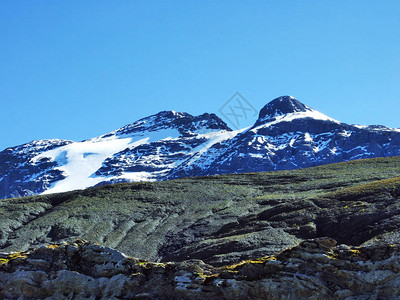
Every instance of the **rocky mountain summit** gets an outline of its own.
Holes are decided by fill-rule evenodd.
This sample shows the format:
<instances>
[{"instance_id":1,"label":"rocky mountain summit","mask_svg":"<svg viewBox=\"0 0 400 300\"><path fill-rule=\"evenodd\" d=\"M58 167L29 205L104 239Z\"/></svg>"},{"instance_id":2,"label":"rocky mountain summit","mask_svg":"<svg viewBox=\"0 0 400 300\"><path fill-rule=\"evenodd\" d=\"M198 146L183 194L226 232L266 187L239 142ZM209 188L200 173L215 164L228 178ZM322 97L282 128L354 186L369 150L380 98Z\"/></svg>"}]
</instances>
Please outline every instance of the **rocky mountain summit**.
<instances>
[{"instance_id":1,"label":"rocky mountain summit","mask_svg":"<svg viewBox=\"0 0 400 300\"><path fill-rule=\"evenodd\" d=\"M294 169L363 158L400 156L400 129L393 129L382 126L362 126L346 124L335 120L311 108L290 96L284 96L273 100L262 108L254 125L245 129L233 131L219 118L213 114L194 116L186 113L166 111L147 117L107 134L80 142L57 140L34 141L24 145L8 148L0 152L0 198L5 198L70 191L110 183L166 180L183 177Z\"/></svg>"},{"instance_id":2,"label":"rocky mountain summit","mask_svg":"<svg viewBox=\"0 0 400 300\"><path fill-rule=\"evenodd\" d=\"M258 123L264 122L268 122L276 120L276 117L285 115L290 114L304 112L308 112L312 113L314 109L312 109L291 96L283 96L273 100L262 108L259 114Z\"/></svg>"},{"instance_id":3,"label":"rocky mountain summit","mask_svg":"<svg viewBox=\"0 0 400 300\"><path fill-rule=\"evenodd\" d=\"M392 299L400 297L400 249L398 245L385 244L362 247L350 247L346 245L338 245L334 239L325 238L304 241L299 245L272 256L263 257L217 268L198 260L176 262L156 263L129 257L113 249L79 240L71 243L45 246L31 251L8 254L0 254L0 297L4 299L208 299L362 299Z\"/></svg>"}]
</instances>

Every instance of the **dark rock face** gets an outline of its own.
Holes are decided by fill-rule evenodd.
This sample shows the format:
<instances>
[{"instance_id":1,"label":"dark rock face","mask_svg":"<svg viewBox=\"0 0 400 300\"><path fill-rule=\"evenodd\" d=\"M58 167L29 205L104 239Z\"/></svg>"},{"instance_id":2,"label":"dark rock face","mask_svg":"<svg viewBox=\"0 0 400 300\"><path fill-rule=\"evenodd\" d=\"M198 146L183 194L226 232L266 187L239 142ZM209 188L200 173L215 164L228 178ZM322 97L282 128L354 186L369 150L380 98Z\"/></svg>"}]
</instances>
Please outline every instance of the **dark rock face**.
<instances>
[{"instance_id":1,"label":"dark rock face","mask_svg":"<svg viewBox=\"0 0 400 300\"><path fill-rule=\"evenodd\" d=\"M259 119L264 121L271 120L275 117L298 112L303 112L312 111L312 109L307 106L291 96L283 96L273 100L266 105L262 108L259 114Z\"/></svg>"},{"instance_id":2,"label":"dark rock face","mask_svg":"<svg viewBox=\"0 0 400 300\"><path fill-rule=\"evenodd\" d=\"M33 141L27 144L6 149L0 152L0 198L11 197L17 197L38 194L49 188L52 183L65 178L61 171L53 169L57 166L57 163L49 159L43 158L34 162L32 160L35 156L43 152L72 143L71 141L59 140L43 140L41 141Z\"/></svg>"},{"instance_id":3,"label":"dark rock face","mask_svg":"<svg viewBox=\"0 0 400 300\"><path fill-rule=\"evenodd\" d=\"M131 124L125 126L111 133L119 136L140 133L145 131L150 132L157 131L161 129L176 129L183 135L191 132L209 130L232 130L221 119L214 114L205 113L198 116L193 116L187 113L168 111L163 111L159 113L139 120ZM107 137L108 135L102 136Z\"/></svg>"},{"instance_id":4,"label":"dark rock face","mask_svg":"<svg viewBox=\"0 0 400 300\"><path fill-rule=\"evenodd\" d=\"M145 144L132 148L128 148L115 154L111 157L106 159L103 163L102 167L94 174L97 176L107 176L124 174L122 172L162 172L161 176L155 176L155 179L163 179L165 176L165 172L169 173L171 169L170 165L177 161L183 161L191 158L191 150L194 148L199 146L208 141L207 139L199 137L195 134L190 136L183 137L178 140L163 140Z\"/></svg>"},{"instance_id":5,"label":"dark rock face","mask_svg":"<svg viewBox=\"0 0 400 300\"><path fill-rule=\"evenodd\" d=\"M52 192L51 188L66 179L81 177L75 165L75 174L60 170L61 164L64 168L72 157L76 160L77 154L82 155L77 165L92 166L91 157L102 155L102 160L86 178L94 179L85 185L68 185L56 191L65 191L97 185L120 182L166 180L183 177L295 169L364 158L400 156L400 130L378 125L370 126L359 126L342 123L327 117L290 96L283 96L273 100L261 109L258 119L252 127L246 130L233 131L216 115L207 113L199 116L193 116L186 113L166 111L144 118L108 134L82 142L58 141L38 141L4 150L0 154L0 198L5 198L38 194L45 191ZM52 149L64 150L64 161L57 159L46 152ZM126 145L104 153L104 149L123 140L129 140ZM91 149L85 153L76 153L84 144ZM34 158L40 154L40 159Z\"/></svg>"},{"instance_id":6,"label":"dark rock face","mask_svg":"<svg viewBox=\"0 0 400 300\"><path fill-rule=\"evenodd\" d=\"M218 268L206 264L200 260L193 260L181 262L155 263L129 257L113 249L79 240L72 243L42 247L31 251L11 254L0 254L0 297L6 299L57 299L68 298L85 299L90 298L127 299L317 299L392 299L400 296L400 250L398 246L385 244L355 248L344 245L337 246L335 240L326 238L305 241L296 247L284 251L278 254Z\"/></svg>"}]
</instances>

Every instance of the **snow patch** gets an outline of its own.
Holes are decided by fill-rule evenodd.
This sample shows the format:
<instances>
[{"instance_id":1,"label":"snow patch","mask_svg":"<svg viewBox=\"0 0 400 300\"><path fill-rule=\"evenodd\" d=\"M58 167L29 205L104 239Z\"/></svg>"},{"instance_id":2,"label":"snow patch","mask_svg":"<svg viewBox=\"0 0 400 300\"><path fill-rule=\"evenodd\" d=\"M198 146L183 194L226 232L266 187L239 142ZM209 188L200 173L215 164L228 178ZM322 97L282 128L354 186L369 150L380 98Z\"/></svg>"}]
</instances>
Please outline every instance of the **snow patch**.
<instances>
[{"instance_id":1,"label":"snow patch","mask_svg":"<svg viewBox=\"0 0 400 300\"><path fill-rule=\"evenodd\" d=\"M113 179L121 179L128 180L132 182L154 181L156 181L156 175L161 172L146 172L142 171L140 172L123 172L121 175L113 177Z\"/></svg>"},{"instance_id":2,"label":"snow patch","mask_svg":"<svg viewBox=\"0 0 400 300\"><path fill-rule=\"evenodd\" d=\"M307 131L304 136L304 141L309 142L313 142L313 140L309 133Z\"/></svg>"},{"instance_id":3,"label":"snow patch","mask_svg":"<svg viewBox=\"0 0 400 300\"><path fill-rule=\"evenodd\" d=\"M346 138L350 137L352 133L353 132L349 131L344 130L344 131L339 133L339 135L340 135Z\"/></svg>"},{"instance_id":4,"label":"snow patch","mask_svg":"<svg viewBox=\"0 0 400 300\"><path fill-rule=\"evenodd\" d=\"M104 178L98 177L92 177L90 176L101 167L104 160L115 153L123 150L128 147L132 139L129 138L125 139L118 139L94 142L89 141L83 142L77 142L45 152L35 157L34 161L47 156L57 162L59 166L55 168L63 172L63 173L66 178L57 182L49 189L43 192L42 194L56 193L79 189L83 189L97 184L104 180ZM135 142L134 144L138 145L146 142L147 138Z\"/></svg>"},{"instance_id":5,"label":"snow patch","mask_svg":"<svg viewBox=\"0 0 400 300\"><path fill-rule=\"evenodd\" d=\"M232 139L237 135L242 132L248 129L250 127L246 127L246 128L234 131L224 131L226 130L216 132L212 132L203 134L199 134L199 138L204 138L209 139L209 141L192 149L192 151L188 154L193 155L185 164L191 165L200 159L203 155L207 155L207 151L214 145L221 142ZM206 161L201 162L207 165L207 158ZM184 161L179 161L177 165L183 162ZM210 163L212 157L209 157Z\"/></svg>"},{"instance_id":6,"label":"snow patch","mask_svg":"<svg viewBox=\"0 0 400 300\"><path fill-rule=\"evenodd\" d=\"M296 112L282 115L276 116L275 120L258 126L252 129L251 131L255 132L259 129L272 126L273 125L283 122L290 122L296 119L302 119L309 118L318 120L329 121L334 122L339 124L340 122L321 113L315 110L311 109L309 110L300 112Z\"/></svg>"}]
</instances>

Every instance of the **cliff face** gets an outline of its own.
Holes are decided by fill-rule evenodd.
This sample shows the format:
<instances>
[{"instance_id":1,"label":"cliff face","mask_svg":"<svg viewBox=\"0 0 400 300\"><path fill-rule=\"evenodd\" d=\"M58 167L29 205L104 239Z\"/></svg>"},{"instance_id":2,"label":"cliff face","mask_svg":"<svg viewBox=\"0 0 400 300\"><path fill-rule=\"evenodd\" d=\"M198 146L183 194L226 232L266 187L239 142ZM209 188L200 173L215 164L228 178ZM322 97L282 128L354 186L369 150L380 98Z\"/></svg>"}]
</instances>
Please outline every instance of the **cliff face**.
<instances>
[{"instance_id":1,"label":"cliff face","mask_svg":"<svg viewBox=\"0 0 400 300\"><path fill-rule=\"evenodd\" d=\"M113 249L80 240L70 243L44 246L31 251L9 254L0 254L0 297L10 299L201 299L331 299L353 299L357 297L372 299L392 298L400 295L400 247L396 245L383 244L360 247L351 247L344 245L336 245L335 239L321 238L303 242L274 256L270 256L217 268L198 260L192 260L180 262L155 263L129 257Z\"/></svg>"}]
</instances>

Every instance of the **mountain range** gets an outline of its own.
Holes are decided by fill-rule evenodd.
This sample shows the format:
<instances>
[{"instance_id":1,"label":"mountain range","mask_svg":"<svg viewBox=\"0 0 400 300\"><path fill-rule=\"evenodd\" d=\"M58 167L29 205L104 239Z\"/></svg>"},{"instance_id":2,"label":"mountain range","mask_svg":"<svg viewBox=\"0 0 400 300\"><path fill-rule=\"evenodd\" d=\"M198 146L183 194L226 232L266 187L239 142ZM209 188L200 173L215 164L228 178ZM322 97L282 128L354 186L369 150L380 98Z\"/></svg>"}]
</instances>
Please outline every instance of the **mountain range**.
<instances>
[{"instance_id":1,"label":"mountain range","mask_svg":"<svg viewBox=\"0 0 400 300\"><path fill-rule=\"evenodd\" d=\"M0 198L9 198L40 194L63 192L112 183L146 181L157 181L184 177L294 169L365 158L399 156L400 152L400 129L394 129L379 125L365 126L347 124L333 119L309 107L291 96L282 96L271 101L260 110L258 118L253 126L238 130L233 130L216 115L207 113L197 116L182 112L166 111L144 118L107 134L79 142L55 139L47 140L38 140L25 144L8 148L0 152Z\"/></svg>"}]
</instances>

